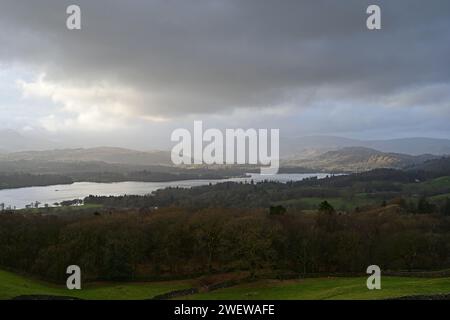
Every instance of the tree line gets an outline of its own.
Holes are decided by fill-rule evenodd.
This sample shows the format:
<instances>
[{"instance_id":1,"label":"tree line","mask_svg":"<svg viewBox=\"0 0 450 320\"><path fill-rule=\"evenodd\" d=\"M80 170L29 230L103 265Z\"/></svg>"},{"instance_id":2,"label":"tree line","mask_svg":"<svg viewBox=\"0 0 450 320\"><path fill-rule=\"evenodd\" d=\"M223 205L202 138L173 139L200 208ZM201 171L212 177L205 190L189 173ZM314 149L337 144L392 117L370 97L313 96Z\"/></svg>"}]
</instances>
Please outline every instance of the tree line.
<instances>
[{"instance_id":1,"label":"tree line","mask_svg":"<svg viewBox=\"0 0 450 320\"><path fill-rule=\"evenodd\" d=\"M341 199L346 208L337 208L346 211L357 207L355 200L364 200L363 203L380 205L385 202L400 198L404 200L403 207L412 213L439 212L450 214L445 198L435 201L430 200L432 196L450 194L450 183L430 184L436 177L425 172L419 171L405 171L390 169L379 169L363 173L340 176L330 176L324 179L310 178L301 181L282 183L268 180L256 183L252 181L248 183L236 182L227 182L189 188L182 188L176 187L161 189L147 195L101 196L89 196L84 199L85 204L95 204L113 208L165 207L172 206L195 208L216 207L241 208L266 208L275 204L280 204L298 209L315 209L316 203L310 203L300 200L308 198L328 199L332 198Z\"/></svg>"},{"instance_id":2,"label":"tree line","mask_svg":"<svg viewBox=\"0 0 450 320\"><path fill-rule=\"evenodd\" d=\"M368 265L377 264L384 270L430 270L450 268L450 220L448 216L433 214L406 215L398 204L391 204L364 212L340 214L328 203L323 202L314 214L293 210L287 211L275 206L270 209L212 208L195 209L177 208L118 210L105 210L91 214L50 215L28 214L0 214L0 267L28 273L50 280L62 281L66 278L65 270L68 265L80 265L85 280L128 280L145 278L184 277L215 272L248 271L253 275L263 272L289 272L298 274L347 272L362 273Z\"/></svg>"},{"instance_id":3,"label":"tree line","mask_svg":"<svg viewBox=\"0 0 450 320\"><path fill-rule=\"evenodd\" d=\"M74 182L70 177L62 175L50 174L42 174L16 173L0 173L0 189L17 188L32 186L42 186L62 184L70 184Z\"/></svg>"}]
</instances>

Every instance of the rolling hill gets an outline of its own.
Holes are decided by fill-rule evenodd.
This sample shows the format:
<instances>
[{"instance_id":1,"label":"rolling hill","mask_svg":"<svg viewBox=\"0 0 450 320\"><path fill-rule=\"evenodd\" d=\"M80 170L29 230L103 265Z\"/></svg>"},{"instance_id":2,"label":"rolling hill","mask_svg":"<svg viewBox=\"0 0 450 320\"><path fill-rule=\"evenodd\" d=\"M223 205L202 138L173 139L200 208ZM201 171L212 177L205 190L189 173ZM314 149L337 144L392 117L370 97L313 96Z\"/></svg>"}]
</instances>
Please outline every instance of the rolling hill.
<instances>
[{"instance_id":1,"label":"rolling hill","mask_svg":"<svg viewBox=\"0 0 450 320\"><path fill-rule=\"evenodd\" d=\"M413 155L431 154L436 155L443 155L450 154L450 139L441 139L417 137L399 139L379 140L361 140L330 136L305 136L303 137L295 137L285 138L281 140L281 153L284 158L304 159L313 157L328 151L334 151L348 147L361 147L373 149L387 153L399 153Z\"/></svg>"},{"instance_id":2,"label":"rolling hill","mask_svg":"<svg viewBox=\"0 0 450 320\"><path fill-rule=\"evenodd\" d=\"M379 168L402 168L422 163L427 160L436 158L436 156L427 154L418 156L396 153L386 153L373 149L362 147L346 147L339 150L326 152L308 159L289 160L283 163L289 166L297 166L314 169L322 171L338 171L353 172L364 171Z\"/></svg>"},{"instance_id":3,"label":"rolling hill","mask_svg":"<svg viewBox=\"0 0 450 320\"><path fill-rule=\"evenodd\" d=\"M170 152L166 151L154 151L146 152L114 147L98 147L96 148L61 149L42 151L26 151L10 153L0 154L0 161L20 161L24 160L31 161L39 161L44 162L48 161L57 162L103 162L113 164L122 164L143 166L150 165L171 165Z\"/></svg>"},{"instance_id":4,"label":"rolling hill","mask_svg":"<svg viewBox=\"0 0 450 320\"><path fill-rule=\"evenodd\" d=\"M310 278L298 280L280 280L264 279L208 292L204 290L198 293L180 297L177 299L200 300L214 300L218 299L229 300L237 299L248 300L267 299L278 300L282 299L297 300L383 299L413 295L423 295L448 294L450 287L450 278L422 278L385 276L383 280L383 290L367 290L365 277L331 278ZM19 296L46 295L54 298L71 296L79 299L102 300L127 300L150 299L158 295L172 291L186 289L201 285L198 279L149 282L89 283L83 286L83 290L68 290L64 287L31 278L0 270L0 300L12 299Z\"/></svg>"},{"instance_id":5,"label":"rolling hill","mask_svg":"<svg viewBox=\"0 0 450 320\"><path fill-rule=\"evenodd\" d=\"M441 157L439 158L433 159L425 161L421 163L416 164L406 167L406 169L411 170L433 172L438 173L444 175L450 175L450 157Z\"/></svg>"},{"instance_id":6,"label":"rolling hill","mask_svg":"<svg viewBox=\"0 0 450 320\"><path fill-rule=\"evenodd\" d=\"M425 161L450 153L450 140L443 139L417 138L366 141L329 136L294 137L281 141L281 149L282 165L292 167L303 167L309 169L324 171L344 171L349 172L362 171L379 168L398 168L413 167ZM139 151L116 147L98 147L94 148L59 149L42 151L20 151L8 153L0 153L0 169L18 171L45 173L56 172L83 171L82 166L90 169L84 171L121 171L125 169L116 166L126 166L136 170L147 169L141 167L155 166L172 167L170 156L170 151ZM0 140L0 149L2 148L1 141L10 139L15 140L21 136L9 131L7 136ZM65 167L71 163L71 167L62 171L55 168ZM75 164L76 168L71 169Z\"/></svg>"}]
</instances>

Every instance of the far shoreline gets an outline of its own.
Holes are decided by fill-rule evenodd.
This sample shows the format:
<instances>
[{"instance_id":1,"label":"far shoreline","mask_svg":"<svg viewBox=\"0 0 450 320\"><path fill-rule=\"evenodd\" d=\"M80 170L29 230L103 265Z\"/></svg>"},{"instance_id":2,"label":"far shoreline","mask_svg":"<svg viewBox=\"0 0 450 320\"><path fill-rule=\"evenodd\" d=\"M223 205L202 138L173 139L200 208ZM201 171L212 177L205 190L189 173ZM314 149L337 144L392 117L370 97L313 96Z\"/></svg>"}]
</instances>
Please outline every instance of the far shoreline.
<instances>
[{"instance_id":1,"label":"far shoreline","mask_svg":"<svg viewBox=\"0 0 450 320\"><path fill-rule=\"evenodd\" d=\"M71 183L63 184L38 185L13 188L0 189L0 203L4 203L6 207L21 209L37 201L42 205L54 206L52 204L77 199L83 199L89 195L108 196L137 195L150 194L157 190L169 188L188 188L213 184L229 182L242 183L248 183L253 180L256 183L264 181L274 181L280 183L286 183L292 181L300 181L307 178L316 177L320 179L329 176L336 175L333 173L327 173L318 172L314 173L280 173L275 175L271 178L267 176L256 173L247 173L243 175L215 179L211 178L185 179L169 181L111 181L105 182L83 181L75 181ZM74 190L70 190L72 185ZM99 190L92 190L97 188L98 186Z\"/></svg>"}]
</instances>

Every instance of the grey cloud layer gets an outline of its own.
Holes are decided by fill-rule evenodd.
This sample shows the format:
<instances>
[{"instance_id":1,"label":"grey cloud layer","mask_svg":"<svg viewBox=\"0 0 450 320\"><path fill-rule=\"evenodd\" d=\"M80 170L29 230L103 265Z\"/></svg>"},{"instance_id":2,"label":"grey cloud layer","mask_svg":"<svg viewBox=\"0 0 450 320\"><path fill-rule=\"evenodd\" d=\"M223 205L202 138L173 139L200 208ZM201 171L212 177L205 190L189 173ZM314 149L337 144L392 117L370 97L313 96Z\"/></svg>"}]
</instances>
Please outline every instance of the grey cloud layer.
<instances>
[{"instance_id":1,"label":"grey cloud layer","mask_svg":"<svg viewBox=\"0 0 450 320\"><path fill-rule=\"evenodd\" d=\"M0 63L25 65L46 73L48 80L82 87L100 83L127 88L138 94L129 102L134 114L175 117L195 113L221 113L236 108L278 107L286 104L300 108L323 102L382 101L405 94L404 105L433 105L440 91L428 98L429 92L411 101L410 92L416 92L416 88L425 86L436 88L449 83L448 61L450 54L450 1L444 0L423 1L415 0L381 1L316 1L207 0L151 1L65 1L55 0L25 1L1 0L0 21ZM365 27L365 10L369 3L376 3L382 6L383 30L370 33ZM83 29L79 32L65 30L65 8L70 4L79 4L82 9Z\"/></svg>"}]
</instances>

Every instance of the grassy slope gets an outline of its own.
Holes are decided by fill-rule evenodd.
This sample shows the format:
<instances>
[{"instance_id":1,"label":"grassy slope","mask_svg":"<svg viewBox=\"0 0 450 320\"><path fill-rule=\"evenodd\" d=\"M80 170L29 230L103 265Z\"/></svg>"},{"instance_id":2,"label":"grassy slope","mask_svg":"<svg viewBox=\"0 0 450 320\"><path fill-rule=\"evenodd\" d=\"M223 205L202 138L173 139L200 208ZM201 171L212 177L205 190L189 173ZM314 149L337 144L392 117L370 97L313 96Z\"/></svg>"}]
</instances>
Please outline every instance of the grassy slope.
<instances>
[{"instance_id":1,"label":"grassy slope","mask_svg":"<svg viewBox=\"0 0 450 320\"><path fill-rule=\"evenodd\" d=\"M403 188L405 192L421 194L425 193L427 194L438 193L442 193L443 190L447 190L450 185L450 176L445 176L423 182L417 183L405 184Z\"/></svg>"},{"instance_id":2,"label":"grassy slope","mask_svg":"<svg viewBox=\"0 0 450 320\"><path fill-rule=\"evenodd\" d=\"M70 290L66 289L62 286L58 286L35 280L0 270L0 299L9 299L21 295L31 295L35 294L50 295L60 295L71 296L86 299L147 299L160 294L175 290L187 288L191 287L189 281L178 281L130 283L104 284L91 284L79 290Z\"/></svg>"},{"instance_id":3,"label":"grassy slope","mask_svg":"<svg viewBox=\"0 0 450 320\"><path fill-rule=\"evenodd\" d=\"M382 277L382 290L368 290L366 286L366 278L361 277L355 278L319 278L300 280L277 281L273 280L264 280L249 284L242 285L219 290L207 293L202 293L187 297L189 299L236 299L240 300L253 299L303 299L307 300L320 299L378 299L410 295L446 293L450 293L450 278L433 278L387 277Z\"/></svg>"},{"instance_id":4,"label":"grassy slope","mask_svg":"<svg viewBox=\"0 0 450 320\"><path fill-rule=\"evenodd\" d=\"M389 277L382 277L382 290L369 291L366 287L366 277L357 278L316 278L312 279L280 281L274 280L261 280L256 282L210 292L184 297L188 299L376 299L409 295L424 294L450 293L450 278L431 278ZM159 294L165 293L170 291L192 287L194 282L186 281L176 281L105 284L91 284L80 290L68 290L61 286L53 285L0 270L0 299L9 299L16 296L37 294L54 295L63 295L77 297L85 299L147 299Z\"/></svg>"},{"instance_id":5,"label":"grassy slope","mask_svg":"<svg viewBox=\"0 0 450 320\"><path fill-rule=\"evenodd\" d=\"M274 204L279 205L305 208L316 209L322 201L327 200L334 208L339 210L343 209L347 210L351 210L357 207L361 207L369 205L380 205L383 199L372 198L368 196L368 194L360 193L351 198L333 197L325 197L321 198L317 197L303 197L299 199L292 199L275 202ZM450 176L445 176L423 182L406 184L402 184L404 192L415 195L411 199L417 200L419 194L440 194L430 197L431 200L436 201L442 201L449 197L450 197L450 193L448 193L450 186Z\"/></svg>"}]
</instances>

